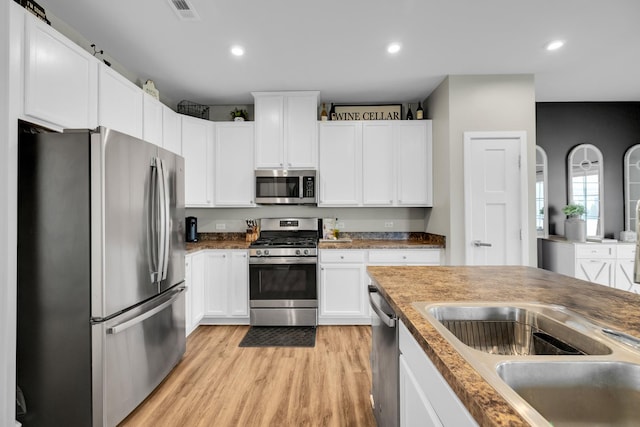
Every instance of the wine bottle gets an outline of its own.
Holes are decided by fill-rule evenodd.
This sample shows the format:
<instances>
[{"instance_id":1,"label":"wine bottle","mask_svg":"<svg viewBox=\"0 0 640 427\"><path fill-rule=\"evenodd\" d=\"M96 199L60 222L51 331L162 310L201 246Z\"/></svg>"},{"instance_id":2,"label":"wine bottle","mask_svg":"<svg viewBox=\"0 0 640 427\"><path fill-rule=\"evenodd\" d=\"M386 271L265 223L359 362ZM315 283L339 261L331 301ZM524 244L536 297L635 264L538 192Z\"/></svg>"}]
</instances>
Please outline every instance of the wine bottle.
<instances>
[{"instance_id":1,"label":"wine bottle","mask_svg":"<svg viewBox=\"0 0 640 427\"><path fill-rule=\"evenodd\" d=\"M424 112L421 106L421 102L420 101L417 109L416 112L416 119L418 120L422 120L424 117Z\"/></svg>"},{"instance_id":2,"label":"wine bottle","mask_svg":"<svg viewBox=\"0 0 640 427\"><path fill-rule=\"evenodd\" d=\"M321 117L321 121L327 121L328 119L325 103L323 103L322 106Z\"/></svg>"},{"instance_id":3,"label":"wine bottle","mask_svg":"<svg viewBox=\"0 0 640 427\"><path fill-rule=\"evenodd\" d=\"M329 120L336 120L335 111L335 107L333 103L331 103L329 113Z\"/></svg>"},{"instance_id":4,"label":"wine bottle","mask_svg":"<svg viewBox=\"0 0 640 427\"><path fill-rule=\"evenodd\" d=\"M412 113L410 104L408 102L408 111L406 116L406 120L413 120L413 113Z\"/></svg>"}]
</instances>

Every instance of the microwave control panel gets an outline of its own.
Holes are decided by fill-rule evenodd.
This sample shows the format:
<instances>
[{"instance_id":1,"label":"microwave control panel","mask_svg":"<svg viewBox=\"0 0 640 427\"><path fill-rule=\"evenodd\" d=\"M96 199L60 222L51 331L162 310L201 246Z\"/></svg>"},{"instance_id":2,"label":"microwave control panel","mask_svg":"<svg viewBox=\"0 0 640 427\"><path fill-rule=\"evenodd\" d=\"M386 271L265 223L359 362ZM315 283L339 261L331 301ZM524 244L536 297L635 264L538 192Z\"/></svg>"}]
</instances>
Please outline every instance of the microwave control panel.
<instances>
[{"instance_id":1,"label":"microwave control panel","mask_svg":"<svg viewBox=\"0 0 640 427\"><path fill-rule=\"evenodd\" d=\"M304 197L307 198L311 197L315 197L315 178L311 176L306 176L304 177L303 178L303 185Z\"/></svg>"}]
</instances>

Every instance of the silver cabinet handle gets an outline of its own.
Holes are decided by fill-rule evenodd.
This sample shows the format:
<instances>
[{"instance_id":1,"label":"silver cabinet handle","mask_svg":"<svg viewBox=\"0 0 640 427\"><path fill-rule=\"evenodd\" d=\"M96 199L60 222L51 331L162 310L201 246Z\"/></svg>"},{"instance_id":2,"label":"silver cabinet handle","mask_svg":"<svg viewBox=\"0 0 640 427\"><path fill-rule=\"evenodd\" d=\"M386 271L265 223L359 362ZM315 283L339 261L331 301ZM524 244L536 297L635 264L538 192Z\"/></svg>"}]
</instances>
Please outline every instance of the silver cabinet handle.
<instances>
[{"instance_id":1,"label":"silver cabinet handle","mask_svg":"<svg viewBox=\"0 0 640 427\"><path fill-rule=\"evenodd\" d=\"M476 247L492 247L492 244L490 243L482 242L479 240L475 240L471 243Z\"/></svg>"}]
</instances>

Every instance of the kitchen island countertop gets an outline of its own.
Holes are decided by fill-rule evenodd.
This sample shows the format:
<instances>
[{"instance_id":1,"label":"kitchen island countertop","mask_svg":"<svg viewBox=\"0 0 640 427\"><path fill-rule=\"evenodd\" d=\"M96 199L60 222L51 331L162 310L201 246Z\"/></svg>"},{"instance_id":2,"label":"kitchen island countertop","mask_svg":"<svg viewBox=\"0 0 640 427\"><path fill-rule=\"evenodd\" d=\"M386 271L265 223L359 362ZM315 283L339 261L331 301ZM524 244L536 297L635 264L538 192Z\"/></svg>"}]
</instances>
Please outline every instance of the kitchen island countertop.
<instances>
[{"instance_id":1,"label":"kitchen island countertop","mask_svg":"<svg viewBox=\"0 0 640 427\"><path fill-rule=\"evenodd\" d=\"M480 426L525 426L529 425L497 391L482 378L432 325L412 306L412 302L501 302L542 303L562 305L596 323L640 337L640 296L635 294L587 282L536 268L515 266L471 267L394 267L370 266L366 269L403 322Z\"/></svg>"}]
</instances>

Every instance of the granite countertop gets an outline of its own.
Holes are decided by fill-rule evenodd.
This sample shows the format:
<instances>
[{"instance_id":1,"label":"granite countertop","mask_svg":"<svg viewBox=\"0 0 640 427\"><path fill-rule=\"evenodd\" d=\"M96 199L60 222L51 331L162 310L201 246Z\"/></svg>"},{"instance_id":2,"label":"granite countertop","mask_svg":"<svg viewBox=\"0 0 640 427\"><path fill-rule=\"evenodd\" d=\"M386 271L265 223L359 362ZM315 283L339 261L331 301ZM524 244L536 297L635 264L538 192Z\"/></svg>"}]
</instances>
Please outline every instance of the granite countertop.
<instances>
[{"instance_id":1,"label":"granite countertop","mask_svg":"<svg viewBox=\"0 0 640 427\"><path fill-rule=\"evenodd\" d=\"M398 315L477 422L482 426L525 426L529 425L497 391L483 379L430 323L410 304L414 302L517 302L559 304L604 326L608 326L635 336L640 336L640 296L635 294L587 282L544 270L528 267L396 267L368 266L367 270Z\"/></svg>"}]
</instances>

